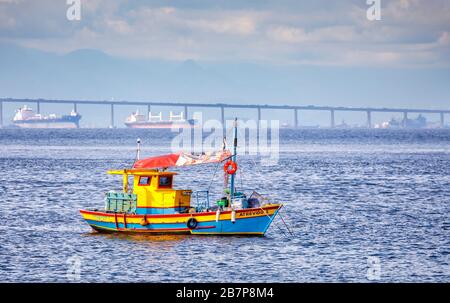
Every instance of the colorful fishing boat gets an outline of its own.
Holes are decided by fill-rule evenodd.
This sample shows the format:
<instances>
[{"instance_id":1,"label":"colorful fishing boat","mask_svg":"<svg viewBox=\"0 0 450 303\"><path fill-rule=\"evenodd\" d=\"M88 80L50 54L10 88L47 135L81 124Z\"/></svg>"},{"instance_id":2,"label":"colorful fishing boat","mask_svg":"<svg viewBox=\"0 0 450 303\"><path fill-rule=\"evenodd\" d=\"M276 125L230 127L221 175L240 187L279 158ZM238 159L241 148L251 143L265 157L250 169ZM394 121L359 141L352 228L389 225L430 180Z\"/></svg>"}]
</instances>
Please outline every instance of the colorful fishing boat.
<instances>
[{"instance_id":1,"label":"colorful fishing boat","mask_svg":"<svg viewBox=\"0 0 450 303\"><path fill-rule=\"evenodd\" d=\"M95 209L80 210L81 215L92 228L99 232L157 233L161 234L174 233L201 235L264 235L281 208L282 204L268 202L264 197L255 192L248 196L236 190L235 186L237 140L237 128L235 124L234 133L234 150L233 154L225 148L221 151L197 156L191 154L179 153L139 160L140 149L138 140L137 160L131 169L111 170L109 174L123 176L122 192L107 192L105 199L105 206L103 210ZM210 205L210 196L208 190L194 192L189 189L174 189L174 178L178 173L167 171L167 168L200 164L217 163L224 162L225 184L226 188L224 197L216 201L215 205ZM133 179L133 188L129 188L129 176ZM228 187L228 175L230 180Z\"/></svg>"}]
</instances>

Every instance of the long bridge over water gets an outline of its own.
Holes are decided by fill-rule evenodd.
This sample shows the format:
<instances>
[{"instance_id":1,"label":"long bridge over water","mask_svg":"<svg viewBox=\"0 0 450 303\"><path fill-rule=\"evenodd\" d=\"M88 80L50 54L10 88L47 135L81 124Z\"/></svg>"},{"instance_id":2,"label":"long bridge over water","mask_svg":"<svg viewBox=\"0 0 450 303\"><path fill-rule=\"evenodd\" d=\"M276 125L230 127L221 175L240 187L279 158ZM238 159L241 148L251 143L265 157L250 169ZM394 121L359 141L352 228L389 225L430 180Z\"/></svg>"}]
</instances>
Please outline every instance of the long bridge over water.
<instances>
[{"instance_id":1,"label":"long bridge over water","mask_svg":"<svg viewBox=\"0 0 450 303\"><path fill-rule=\"evenodd\" d=\"M116 106L147 106L149 113L152 106L179 107L183 108L185 113L185 117L188 117L189 108L216 108L221 110L221 121L225 126L225 109L229 108L240 109L253 109L257 111L257 119L261 121L261 110L287 110L292 111L295 123L294 124L295 128L299 126L298 111L327 111L330 115L330 127L336 127L335 118L335 112L361 112L366 113L367 120L366 124L368 128L372 128L372 114L385 112L392 113L402 113L404 119L407 119L409 113L440 114L440 126L444 128L445 120L445 114L450 114L450 109L426 109L404 108L389 108L357 107L328 106L296 105L242 104L208 103L164 102L130 101L113 101L91 100L65 100L43 99L28 99L6 98L0 98L0 127L4 126L3 115L3 103L23 103L27 104L31 103L36 104L36 110L39 114L41 104L72 104L75 111L77 111L77 105L104 105L110 107L110 126L114 127L114 111Z\"/></svg>"}]
</instances>

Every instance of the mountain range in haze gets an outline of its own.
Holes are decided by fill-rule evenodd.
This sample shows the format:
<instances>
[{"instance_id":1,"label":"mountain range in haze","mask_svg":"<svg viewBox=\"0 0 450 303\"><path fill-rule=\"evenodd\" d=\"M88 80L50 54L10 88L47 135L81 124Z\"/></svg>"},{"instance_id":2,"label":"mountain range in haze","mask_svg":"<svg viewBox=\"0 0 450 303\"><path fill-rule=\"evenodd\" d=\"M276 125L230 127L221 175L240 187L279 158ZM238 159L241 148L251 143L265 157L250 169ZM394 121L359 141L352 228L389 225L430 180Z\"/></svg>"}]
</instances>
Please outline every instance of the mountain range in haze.
<instances>
[{"instance_id":1,"label":"mountain range in haze","mask_svg":"<svg viewBox=\"0 0 450 303\"><path fill-rule=\"evenodd\" d=\"M3 43L0 47L0 97L66 99L115 100L174 101L281 104L363 106L384 107L405 107L448 108L450 104L449 70L436 68L355 68L331 66L277 66L246 62L198 62L193 60L173 61L120 58L92 49L82 49L65 54L50 53L11 44Z\"/></svg>"}]
</instances>

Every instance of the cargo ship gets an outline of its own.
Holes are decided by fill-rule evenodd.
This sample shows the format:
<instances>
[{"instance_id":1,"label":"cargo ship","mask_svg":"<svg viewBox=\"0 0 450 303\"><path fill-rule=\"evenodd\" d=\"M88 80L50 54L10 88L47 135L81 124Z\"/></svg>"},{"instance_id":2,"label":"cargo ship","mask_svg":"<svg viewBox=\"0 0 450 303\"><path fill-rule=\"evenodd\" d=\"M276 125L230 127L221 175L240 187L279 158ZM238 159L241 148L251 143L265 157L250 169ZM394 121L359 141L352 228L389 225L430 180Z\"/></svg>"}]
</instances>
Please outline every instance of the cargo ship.
<instances>
[{"instance_id":1,"label":"cargo ship","mask_svg":"<svg viewBox=\"0 0 450 303\"><path fill-rule=\"evenodd\" d=\"M31 108L25 105L21 108L17 110L12 122L14 127L25 128L79 128L79 122L82 116L77 113L73 109L69 115L58 116L53 114L46 116L40 114L36 114Z\"/></svg>"},{"instance_id":2,"label":"cargo ship","mask_svg":"<svg viewBox=\"0 0 450 303\"><path fill-rule=\"evenodd\" d=\"M426 118L420 114L417 118L413 119L406 118L402 119L403 120L393 118L392 117L390 121L382 122L381 124L377 124L376 123L375 128L382 128L387 129L385 128L394 129L402 128L415 129L420 129L427 128L429 127L429 123L428 123Z\"/></svg>"},{"instance_id":3,"label":"cargo ship","mask_svg":"<svg viewBox=\"0 0 450 303\"><path fill-rule=\"evenodd\" d=\"M192 128L196 126L196 120L192 119L185 120L183 111L178 115L172 114L174 113L170 111L169 120L163 120L161 111L158 115L153 115L150 111L147 117L137 111L131 115L126 119L125 124L128 128L142 128L165 129L169 129L173 127L180 128Z\"/></svg>"}]
</instances>

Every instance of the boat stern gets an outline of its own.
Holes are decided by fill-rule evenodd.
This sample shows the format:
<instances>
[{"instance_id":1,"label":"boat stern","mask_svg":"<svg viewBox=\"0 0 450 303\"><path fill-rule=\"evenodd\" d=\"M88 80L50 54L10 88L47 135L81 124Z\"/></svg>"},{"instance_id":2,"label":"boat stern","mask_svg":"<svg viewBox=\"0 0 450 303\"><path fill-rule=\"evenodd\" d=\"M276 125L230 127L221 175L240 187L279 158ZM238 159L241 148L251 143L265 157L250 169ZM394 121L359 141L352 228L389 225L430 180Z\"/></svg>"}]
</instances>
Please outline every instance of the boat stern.
<instances>
[{"instance_id":1,"label":"boat stern","mask_svg":"<svg viewBox=\"0 0 450 303\"><path fill-rule=\"evenodd\" d=\"M191 234L210 235L247 235L264 236L279 211L284 206L281 204L268 204L260 207L243 209L215 214L215 220L207 222L199 222L198 227L191 230Z\"/></svg>"}]
</instances>

